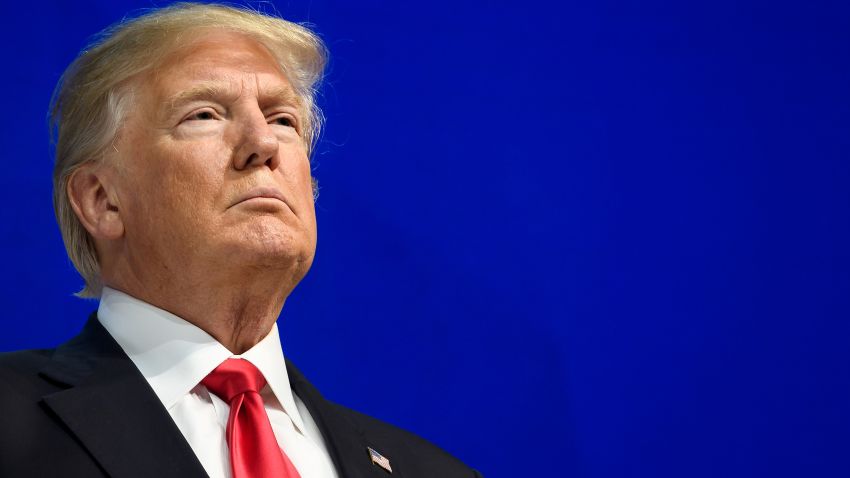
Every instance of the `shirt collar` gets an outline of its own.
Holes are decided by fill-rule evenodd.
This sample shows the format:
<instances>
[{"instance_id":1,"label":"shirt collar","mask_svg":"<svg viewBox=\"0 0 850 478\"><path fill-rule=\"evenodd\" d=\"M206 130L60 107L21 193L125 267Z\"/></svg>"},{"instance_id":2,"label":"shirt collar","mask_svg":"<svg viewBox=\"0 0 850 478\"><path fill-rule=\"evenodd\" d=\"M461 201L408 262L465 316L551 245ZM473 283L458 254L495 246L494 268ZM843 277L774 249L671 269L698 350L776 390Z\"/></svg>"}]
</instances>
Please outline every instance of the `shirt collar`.
<instances>
[{"instance_id":1,"label":"shirt collar","mask_svg":"<svg viewBox=\"0 0 850 478\"><path fill-rule=\"evenodd\" d=\"M145 378L166 409L170 409L204 379L211 371L228 358L241 358L249 361L258 368L265 378L271 390L298 430L304 433L304 426L293 398L276 322L267 336L243 354L235 355L200 328L173 314L119 291L104 286L97 315L100 322L123 349Z\"/></svg>"}]
</instances>

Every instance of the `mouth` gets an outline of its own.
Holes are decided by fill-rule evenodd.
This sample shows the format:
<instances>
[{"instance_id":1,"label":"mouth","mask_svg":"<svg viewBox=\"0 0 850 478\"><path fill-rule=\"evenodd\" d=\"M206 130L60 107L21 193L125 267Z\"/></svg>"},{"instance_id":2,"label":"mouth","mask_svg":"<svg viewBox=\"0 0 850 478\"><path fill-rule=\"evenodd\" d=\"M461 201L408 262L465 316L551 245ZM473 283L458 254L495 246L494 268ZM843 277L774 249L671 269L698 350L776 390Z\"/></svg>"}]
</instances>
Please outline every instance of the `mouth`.
<instances>
[{"instance_id":1,"label":"mouth","mask_svg":"<svg viewBox=\"0 0 850 478\"><path fill-rule=\"evenodd\" d=\"M256 187L238 196L230 207L232 207L243 203L255 201L262 202L278 202L282 203L291 209L291 207L280 190L272 187Z\"/></svg>"}]
</instances>

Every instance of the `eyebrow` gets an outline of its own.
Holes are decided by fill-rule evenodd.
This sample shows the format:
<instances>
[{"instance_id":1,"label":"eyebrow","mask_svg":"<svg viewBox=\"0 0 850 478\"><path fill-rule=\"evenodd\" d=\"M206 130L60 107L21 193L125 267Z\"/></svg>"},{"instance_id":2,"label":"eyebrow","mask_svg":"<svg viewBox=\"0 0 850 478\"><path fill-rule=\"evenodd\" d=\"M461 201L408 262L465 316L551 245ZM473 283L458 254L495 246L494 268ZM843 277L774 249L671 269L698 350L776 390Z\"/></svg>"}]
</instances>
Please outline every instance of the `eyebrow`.
<instances>
[{"instance_id":1,"label":"eyebrow","mask_svg":"<svg viewBox=\"0 0 850 478\"><path fill-rule=\"evenodd\" d=\"M303 106L302 99L290 86L279 86L269 89L268 91L262 92L260 99L262 103L276 103L292 105L300 108Z\"/></svg>"},{"instance_id":2,"label":"eyebrow","mask_svg":"<svg viewBox=\"0 0 850 478\"><path fill-rule=\"evenodd\" d=\"M204 83L192 87L186 90L180 92L170 97L165 101L169 114L183 105L196 101L208 99L235 99L236 95L235 90L217 83ZM301 97L295 93L292 88L287 85L274 87L267 90L261 91L259 100L261 104L270 104L270 103L291 105L301 109L303 105Z\"/></svg>"},{"instance_id":3,"label":"eyebrow","mask_svg":"<svg viewBox=\"0 0 850 478\"><path fill-rule=\"evenodd\" d=\"M232 95L227 95L225 89L219 85L215 84L200 84L178 93L168 98L165 103L168 105L169 110L173 110L185 104L198 100L214 98L221 98L225 96L234 96Z\"/></svg>"}]
</instances>

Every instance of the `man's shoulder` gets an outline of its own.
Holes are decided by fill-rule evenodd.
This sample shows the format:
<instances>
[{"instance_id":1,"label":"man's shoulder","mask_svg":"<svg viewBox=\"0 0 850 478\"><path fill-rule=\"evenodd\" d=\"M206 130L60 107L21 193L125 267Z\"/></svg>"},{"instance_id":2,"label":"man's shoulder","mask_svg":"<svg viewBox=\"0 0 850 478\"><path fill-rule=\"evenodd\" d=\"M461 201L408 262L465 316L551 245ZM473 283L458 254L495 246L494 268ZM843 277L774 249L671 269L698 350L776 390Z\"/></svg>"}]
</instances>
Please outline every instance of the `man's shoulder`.
<instances>
[{"instance_id":1,"label":"man's shoulder","mask_svg":"<svg viewBox=\"0 0 850 478\"><path fill-rule=\"evenodd\" d=\"M43 419L43 413L39 405L42 397L58 390L57 386L38 374L49 362L53 351L48 349L42 350L25 350L0 353L0 409L15 412L0 414L0 447L4 452L10 448L20 446L16 441L20 439L17 434L24 427L30 430L35 422L41 423Z\"/></svg>"},{"instance_id":2,"label":"man's shoulder","mask_svg":"<svg viewBox=\"0 0 850 478\"><path fill-rule=\"evenodd\" d=\"M50 361L53 354L53 349L34 349L0 353L0 405L7 409L10 403L29 402L35 403L32 400L57 390L57 386L38 374Z\"/></svg>"},{"instance_id":3,"label":"man's shoulder","mask_svg":"<svg viewBox=\"0 0 850 478\"><path fill-rule=\"evenodd\" d=\"M0 369L6 369L25 370L42 365L48 361L56 349L25 349L21 350L0 352Z\"/></svg>"},{"instance_id":4,"label":"man's shoulder","mask_svg":"<svg viewBox=\"0 0 850 478\"><path fill-rule=\"evenodd\" d=\"M0 352L0 381L7 385L11 385L22 382L31 382L38 373L50 360L55 349L30 349L28 350L22 350L6 352Z\"/></svg>"},{"instance_id":5,"label":"man's shoulder","mask_svg":"<svg viewBox=\"0 0 850 478\"><path fill-rule=\"evenodd\" d=\"M481 475L451 454L432 442L413 433L381 420L332 402L332 405L339 414L347 418L361 430L372 448L382 456L386 457L392 467L395 462L403 469L405 476L480 477Z\"/></svg>"}]
</instances>

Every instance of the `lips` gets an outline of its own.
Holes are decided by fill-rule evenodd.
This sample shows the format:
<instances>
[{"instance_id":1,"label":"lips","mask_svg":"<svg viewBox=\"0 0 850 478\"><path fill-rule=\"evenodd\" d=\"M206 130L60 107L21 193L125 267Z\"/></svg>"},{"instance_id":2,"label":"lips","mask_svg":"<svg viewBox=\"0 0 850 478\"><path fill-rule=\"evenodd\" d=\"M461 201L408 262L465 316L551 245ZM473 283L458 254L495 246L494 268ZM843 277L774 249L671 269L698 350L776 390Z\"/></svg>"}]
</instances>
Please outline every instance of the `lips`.
<instances>
[{"instance_id":1,"label":"lips","mask_svg":"<svg viewBox=\"0 0 850 478\"><path fill-rule=\"evenodd\" d=\"M238 196L231 207L236 205L253 199L264 198L278 200L291 209L291 207L284 196L281 191L276 188L270 187L256 187Z\"/></svg>"}]
</instances>

